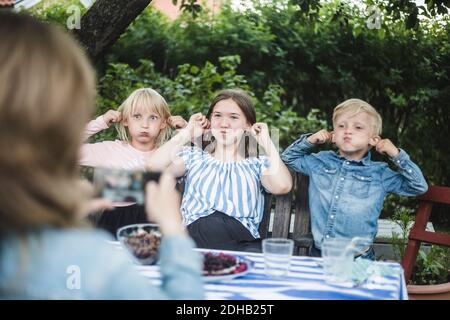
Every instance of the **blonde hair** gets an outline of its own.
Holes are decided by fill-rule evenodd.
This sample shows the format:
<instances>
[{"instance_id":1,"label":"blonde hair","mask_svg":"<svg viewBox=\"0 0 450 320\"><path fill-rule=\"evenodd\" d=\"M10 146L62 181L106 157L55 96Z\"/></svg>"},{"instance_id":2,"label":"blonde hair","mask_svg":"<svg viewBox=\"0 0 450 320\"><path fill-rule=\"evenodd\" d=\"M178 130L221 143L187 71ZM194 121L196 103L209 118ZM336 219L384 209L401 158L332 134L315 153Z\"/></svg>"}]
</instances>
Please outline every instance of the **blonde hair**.
<instances>
[{"instance_id":1,"label":"blonde hair","mask_svg":"<svg viewBox=\"0 0 450 320\"><path fill-rule=\"evenodd\" d=\"M21 234L44 226L62 228L75 225L82 206L89 195L86 189L80 184L79 173L77 164L79 151L83 139L82 131L93 110L95 95L95 78L91 67L82 51L75 42L66 34L49 25L42 23L29 16L10 13L0 13L0 33L2 37L2 44L0 48L0 172L0 236L13 232Z\"/></svg>"},{"instance_id":2,"label":"blonde hair","mask_svg":"<svg viewBox=\"0 0 450 320\"><path fill-rule=\"evenodd\" d=\"M381 135L382 129L382 119L380 115L375 108L368 103L362 100L353 98L354 99L349 99L341 103L334 108L333 115L333 125L335 125L338 117L344 113L349 111L352 112L352 117L362 112L365 112L371 116L373 120L372 125L373 133L376 133L377 135Z\"/></svg>"},{"instance_id":3,"label":"blonde hair","mask_svg":"<svg viewBox=\"0 0 450 320\"><path fill-rule=\"evenodd\" d=\"M131 138L128 131L124 125L123 120L129 118L132 114L138 110L142 110L155 113L167 122L167 121L171 115L169 107L164 98L156 91L150 88L142 88L134 91L121 105L118 109L122 114L122 122L119 123L118 128L119 138L123 141L130 142ZM171 130L167 123L167 126L161 130L155 142L157 146L160 146L170 138Z\"/></svg>"}]
</instances>

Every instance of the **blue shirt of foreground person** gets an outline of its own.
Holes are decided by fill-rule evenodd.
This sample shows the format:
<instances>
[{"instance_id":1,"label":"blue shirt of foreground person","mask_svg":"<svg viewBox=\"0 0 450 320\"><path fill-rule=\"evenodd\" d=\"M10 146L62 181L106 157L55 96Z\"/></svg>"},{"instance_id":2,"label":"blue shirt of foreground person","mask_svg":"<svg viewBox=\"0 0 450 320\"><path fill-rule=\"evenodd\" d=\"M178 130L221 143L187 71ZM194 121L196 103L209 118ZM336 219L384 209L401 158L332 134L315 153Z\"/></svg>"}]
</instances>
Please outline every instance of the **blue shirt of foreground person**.
<instances>
[{"instance_id":1,"label":"blue shirt of foreground person","mask_svg":"<svg viewBox=\"0 0 450 320\"><path fill-rule=\"evenodd\" d=\"M320 253L323 239L345 237L343 238L366 237L374 240L378 227L377 223L386 194L391 193L407 196L416 196L424 193L429 189L419 167L412 162L404 150L396 148L389 139L380 139L382 123L381 117L371 105L359 99L350 99L335 107L333 115L333 123L334 129L332 133L322 130L314 134L307 134L302 136L285 150L282 156L283 161L294 170L309 176L309 203L311 214L311 225L315 248L311 251ZM373 146L379 153L388 155L397 168L397 172L390 169L387 163L371 161L370 150ZM315 145L331 141L338 147L338 151L322 151L318 153L312 153ZM365 258L374 259L373 249L366 246L358 248Z\"/></svg>"}]
</instances>

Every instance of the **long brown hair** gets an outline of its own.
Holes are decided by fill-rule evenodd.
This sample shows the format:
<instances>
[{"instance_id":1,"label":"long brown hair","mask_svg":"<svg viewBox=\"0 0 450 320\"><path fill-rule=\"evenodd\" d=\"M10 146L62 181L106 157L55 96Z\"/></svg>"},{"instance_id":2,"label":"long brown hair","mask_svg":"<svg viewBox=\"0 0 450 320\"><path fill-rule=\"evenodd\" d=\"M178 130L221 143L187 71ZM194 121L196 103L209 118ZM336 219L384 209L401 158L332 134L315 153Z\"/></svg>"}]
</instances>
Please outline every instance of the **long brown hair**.
<instances>
[{"instance_id":1,"label":"long brown hair","mask_svg":"<svg viewBox=\"0 0 450 320\"><path fill-rule=\"evenodd\" d=\"M74 225L81 206L88 195L79 182L77 165L79 149L82 142L82 129L93 112L95 93L95 78L90 65L81 49L68 35L52 26L40 22L29 16L10 13L0 13L0 33L2 38L0 49L0 217L0 237L10 232L20 233L45 226L61 228Z\"/></svg>"},{"instance_id":2,"label":"long brown hair","mask_svg":"<svg viewBox=\"0 0 450 320\"><path fill-rule=\"evenodd\" d=\"M240 89L227 89L219 92L213 99L211 103L207 114L207 118L210 119L210 118L215 106L219 101L231 99L236 103L246 117L248 124L253 125L256 121L256 112L251 97L244 91Z\"/></svg>"},{"instance_id":3,"label":"long brown hair","mask_svg":"<svg viewBox=\"0 0 450 320\"><path fill-rule=\"evenodd\" d=\"M238 89L227 89L219 92L213 99L210 105L209 109L207 113L207 118L211 121L211 116L215 106L219 101L231 99L235 102L243 113L248 123L252 125L256 123L256 111L253 103L251 98L244 90ZM242 141L244 149L244 154L242 155L246 158L257 155L257 146L256 142L252 136L248 133L244 133ZM212 145L214 142L214 137L208 137L207 140L211 140L203 143L203 148L213 149Z\"/></svg>"}]
</instances>

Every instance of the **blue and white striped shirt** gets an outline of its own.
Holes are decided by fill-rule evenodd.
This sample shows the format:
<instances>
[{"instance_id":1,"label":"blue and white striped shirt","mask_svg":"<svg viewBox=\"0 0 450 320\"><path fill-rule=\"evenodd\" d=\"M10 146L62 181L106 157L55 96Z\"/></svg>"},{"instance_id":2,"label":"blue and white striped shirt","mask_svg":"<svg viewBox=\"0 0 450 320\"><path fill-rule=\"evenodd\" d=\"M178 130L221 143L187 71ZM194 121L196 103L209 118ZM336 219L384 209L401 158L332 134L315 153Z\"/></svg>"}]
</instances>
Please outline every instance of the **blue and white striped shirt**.
<instances>
[{"instance_id":1,"label":"blue and white striped shirt","mask_svg":"<svg viewBox=\"0 0 450 320\"><path fill-rule=\"evenodd\" d=\"M261 173L269 167L269 161L266 156L252 157L239 161L223 162L197 147L184 147L177 155L183 160L186 169L185 176L185 188L181 208L184 224L188 225L200 218L218 211L237 219L248 229L255 238L259 238L258 228L263 216L264 206L263 186L261 184Z\"/></svg>"}]
</instances>

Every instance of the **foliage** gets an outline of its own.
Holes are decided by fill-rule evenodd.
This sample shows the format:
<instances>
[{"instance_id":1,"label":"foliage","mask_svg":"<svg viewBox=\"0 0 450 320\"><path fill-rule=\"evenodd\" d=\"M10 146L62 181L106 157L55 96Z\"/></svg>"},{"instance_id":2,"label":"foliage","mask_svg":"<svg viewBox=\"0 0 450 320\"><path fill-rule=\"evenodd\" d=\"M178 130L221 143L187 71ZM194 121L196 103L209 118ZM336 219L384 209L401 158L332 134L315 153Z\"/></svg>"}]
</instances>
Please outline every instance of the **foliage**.
<instances>
[{"instance_id":1,"label":"foliage","mask_svg":"<svg viewBox=\"0 0 450 320\"><path fill-rule=\"evenodd\" d=\"M184 64L179 67L178 73L173 80L158 73L154 69L154 65L151 61L142 59L139 66L134 68L122 63L111 63L107 69L106 74L99 80L98 113L102 114L109 109L116 109L133 90L143 87L152 87L163 95L170 105L172 114L180 115L187 119L196 112L207 112L210 102L218 90L229 88L241 88L247 91L253 97L257 111L258 121L266 122L270 128L280 130L274 134L274 138L280 138L281 144L285 145L297 137L301 132L310 131L315 131L327 124L319 110L313 110L305 117L300 117L297 113L293 112L291 107L287 107L282 103L283 89L277 85L269 85L264 92L262 99L258 99L251 90L245 77L236 73L236 69L240 62L239 56L219 57L219 67L207 61L201 68L190 64ZM113 129L100 133L96 138L97 140L112 139L116 137Z\"/></svg>"},{"instance_id":2,"label":"foliage","mask_svg":"<svg viewBox=\"0 0 450 320\"><path fill-rule=\"evenodd\" d=\"M418 5L416 1L412 0L399 0L395 1L377 0L369 0L368 3L384 9L389 16L396 20L400 19L405 22L405 27L409 29L418 28L420 23L419 15L422 15L428 17L434 17L438 15L445 15L449 14L450 0L426 0L424 5Z\"/></svg>"},{"instance_id":3,"label":"foliage","mask_svg":"<svg viewBox=\"0 0 450 320\"><path fill-rule=\"evenodd\" d=\"M86 11L86 10L79 0L55 0L51 1L45 0L28 10L32 14L38 16L43 20L57 24L61 26L66 26L66 20L74 13L70 9L76 6L79 10L81 17Z\"/></svg>"},{"instance_id":4,"label":"foliage","mask_svg":"<svg viewBox=\"0 0 450 320\"><path fill-rule=\"evenodd\" d=\"M400 226L401 234L398 234L395 232L392 233L392 242L395 256L396 260L400 261L404 255L408 238L408 236L414 222L414 217L408 209L404 208L401 208L393 212L395 214L388 219Z\"/></svg>"},{"instance_id":5,"label":"foliage","mask_svg":"<svg viewBox=\"0 0 450 320\"><path fill-rule=\"evenodd\" d=\"M184 12L191 14L193 19L195 19L203 9L201 5L200 4L199 5L197 0L180 0L180 9ZM176 5L178 4L178 0L172 0L172 4Z\"/></svg>"},{"instance_id":6,"label":"foliage","mask_svg":"<svg viewBox=\"0 0 450 320\"><path fill-rule=\"evenodd\" d=\"M450 282L450 248L432 245L427 253L423 248L420 248L411 278L411 284L420 285L426 285ZM398 224L401 229L401 234L393 233L392 237L394 252L398 261L404 256L408 238L408 236L414 222L414 216L412 215L410 210L404 208L396 211L391 220Z\"/></svg>"},{"instance_id":7,"label":"foliage","mask_svg":"<svg viewBox=\"0 0 450 320\"><path fill-rule=\"evenodd\" d=\"M411 279L411 283L419 285L428 285L439 284L443 283L450 282L450 248L436 246L432 245L429 253L427 254L423 251L419 251L419 255L414 268L413 269L413 273Z\"/></svg>"}]
</instances>

